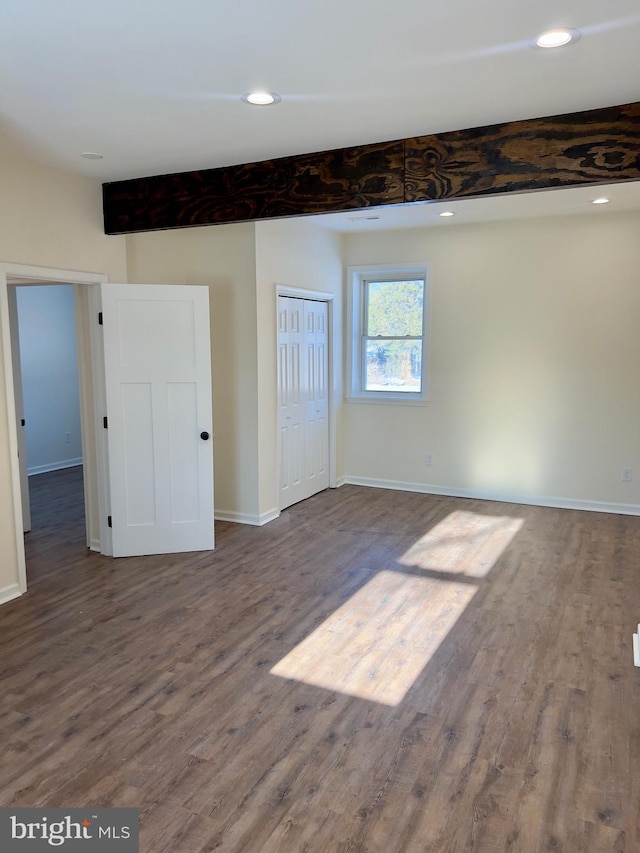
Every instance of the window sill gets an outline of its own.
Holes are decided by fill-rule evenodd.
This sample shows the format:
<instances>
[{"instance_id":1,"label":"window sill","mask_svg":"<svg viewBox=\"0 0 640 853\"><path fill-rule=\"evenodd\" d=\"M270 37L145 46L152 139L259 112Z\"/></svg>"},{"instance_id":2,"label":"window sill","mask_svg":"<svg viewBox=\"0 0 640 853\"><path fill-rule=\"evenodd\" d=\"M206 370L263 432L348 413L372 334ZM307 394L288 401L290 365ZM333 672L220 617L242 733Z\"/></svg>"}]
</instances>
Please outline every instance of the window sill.
<instances>
[{"instance_id":1,"label":"window sill","mask_svg":"<svg viewBox=\"0 0 640 853\"><path fill-rule=\"evenodd\" d=\"M425 406L429 405L429 400L425 398L414 399L416 398L409 399L404 395L374 396L356 395L346 395L344 400L348 403L381 405L406 406Z\"/></svg>"}]
</instances>

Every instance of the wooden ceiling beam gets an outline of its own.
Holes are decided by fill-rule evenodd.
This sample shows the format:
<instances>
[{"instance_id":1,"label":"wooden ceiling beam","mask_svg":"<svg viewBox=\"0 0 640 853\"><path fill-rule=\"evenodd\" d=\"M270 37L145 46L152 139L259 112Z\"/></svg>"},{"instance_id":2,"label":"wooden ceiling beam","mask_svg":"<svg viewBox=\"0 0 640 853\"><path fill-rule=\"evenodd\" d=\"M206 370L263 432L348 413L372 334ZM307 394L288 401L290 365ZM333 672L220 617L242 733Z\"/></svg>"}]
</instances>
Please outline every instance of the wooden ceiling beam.
<instances>
[{"instance_id":1,"label":"wooden ceiling beam","mask_svg":"<svg viewBox=\"0 0 640 853\"><path fill-rule=\"evenodd\" d=\"M113 182L103 185L104 219L106 234L121 234L361 209L393 204L412 203L573 186L595 185L640 179L640 102L626 105L437 134L233 166Z\"/></svg>"}]
</instances>

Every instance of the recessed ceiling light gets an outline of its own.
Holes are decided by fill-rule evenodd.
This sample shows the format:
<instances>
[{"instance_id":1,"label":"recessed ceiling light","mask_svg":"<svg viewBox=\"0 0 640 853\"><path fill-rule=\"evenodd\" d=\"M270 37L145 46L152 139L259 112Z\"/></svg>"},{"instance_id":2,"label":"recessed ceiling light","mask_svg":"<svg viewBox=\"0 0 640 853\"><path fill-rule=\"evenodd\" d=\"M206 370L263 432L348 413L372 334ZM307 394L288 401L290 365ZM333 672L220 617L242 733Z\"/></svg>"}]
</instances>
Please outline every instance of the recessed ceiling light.
<instances>
[{"instance_id":1,"label":"recessed ceiling light","mask_svg":"<svg viewBox=\"0 0 640 853\"><path fill-rule=\"evenodd\" d=\"M606 204L610 202L610 199L606 197L600 197L593 200L591 204L599 205Z\"/></svg>"},{"instance_id":2,"label":"recessed ceiling light","mask_svg":"<svg viewBox=\"0 0 640 853\"><path fill-rule=\"evenodd\" d=\"M451 217L455 215L454 212L450 211L444 211L439 214L440 217Z\"/></svg>"},{"instance_id":3,"label":"recessed ceiling light","mask_svg":"<svg viewBox=\"0 0 640 853\"><path fill-rule=\"evenodd\" d=\"M99 153L93 152L85 152L80 155L83 158L91 160L99 160L103 159L103 155Z\"/></svg>"},{"instance_id":4,"label":"recessed ceiling light","mask_svg":"<svg viewBox=\"0 0 640 853\"><path fill-rule=\"evenodd\" d=\"M577 29L563 28L558 28L545 31L537 36L534 41L532 46L545 49L561 47L574 43L580 38L580 33Z\"/></svg>"},{"instance_id":5,"label":"recessed ceiling light","mask_svg":"<svg viewBox=\"0 0 640 853\"><path fill-rule=\"evenodd\" d=\"M275 104L281 102L281 98L277 93L263 92L252 92L241 96L241 100L246 103L253 105L258 105L263 106Z\"/></svg>"}]
</instances>

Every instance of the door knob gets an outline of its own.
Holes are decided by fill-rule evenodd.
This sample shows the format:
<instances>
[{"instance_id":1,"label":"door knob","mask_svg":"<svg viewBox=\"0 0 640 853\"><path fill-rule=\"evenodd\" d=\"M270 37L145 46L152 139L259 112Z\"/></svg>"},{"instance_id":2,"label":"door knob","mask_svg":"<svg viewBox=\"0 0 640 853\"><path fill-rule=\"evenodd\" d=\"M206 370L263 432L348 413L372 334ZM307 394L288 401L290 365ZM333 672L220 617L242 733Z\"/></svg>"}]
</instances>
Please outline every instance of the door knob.
<instances>
[{"instance_id":1,"label":"door knob","mask_svg":"<svg viewBox=\"0 0 640 853\"><path fill-rule=\"evenodd\" d=\"M204 431L200 433L200 435L201 439L205 441L209 439L210 435L209 432L205 431Z\"/></svg>"}]
</instances>

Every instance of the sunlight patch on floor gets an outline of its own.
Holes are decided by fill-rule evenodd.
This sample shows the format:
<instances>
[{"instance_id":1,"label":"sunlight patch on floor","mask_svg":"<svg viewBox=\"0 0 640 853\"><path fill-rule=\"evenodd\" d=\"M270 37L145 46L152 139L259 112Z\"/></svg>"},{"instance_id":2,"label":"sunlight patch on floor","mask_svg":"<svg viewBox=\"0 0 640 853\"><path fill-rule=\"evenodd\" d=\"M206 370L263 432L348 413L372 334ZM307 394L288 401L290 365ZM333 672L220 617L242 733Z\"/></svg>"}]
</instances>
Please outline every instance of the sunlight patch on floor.
<instances>
[{"instance_id":1,"label":"sunlight patch on floor","mask_svg":"<svg viewBox=\"0 0 640 853\"><path fill-rule=\"evenodd\" d=\"M404 697L476 593L477 587L473 584L407 575L401 572L384 570L375 576L276 665L271 670L272 674L390 706L396 706Z\"/></svg>"},{"instance_id":2,"label":"sunlight patch on floor","mask_svg":"<svg viewBox=\"0 0 640 853\"><path fill-rule=\"evenodd\" d=\"M524 520L511 517L489 516L470 512L456 511L448 516L417 541L398 561L402 565L455 574L463 574L468 577L479 578L486 576L523 524Z\"/></svg>"}]
</instances>

